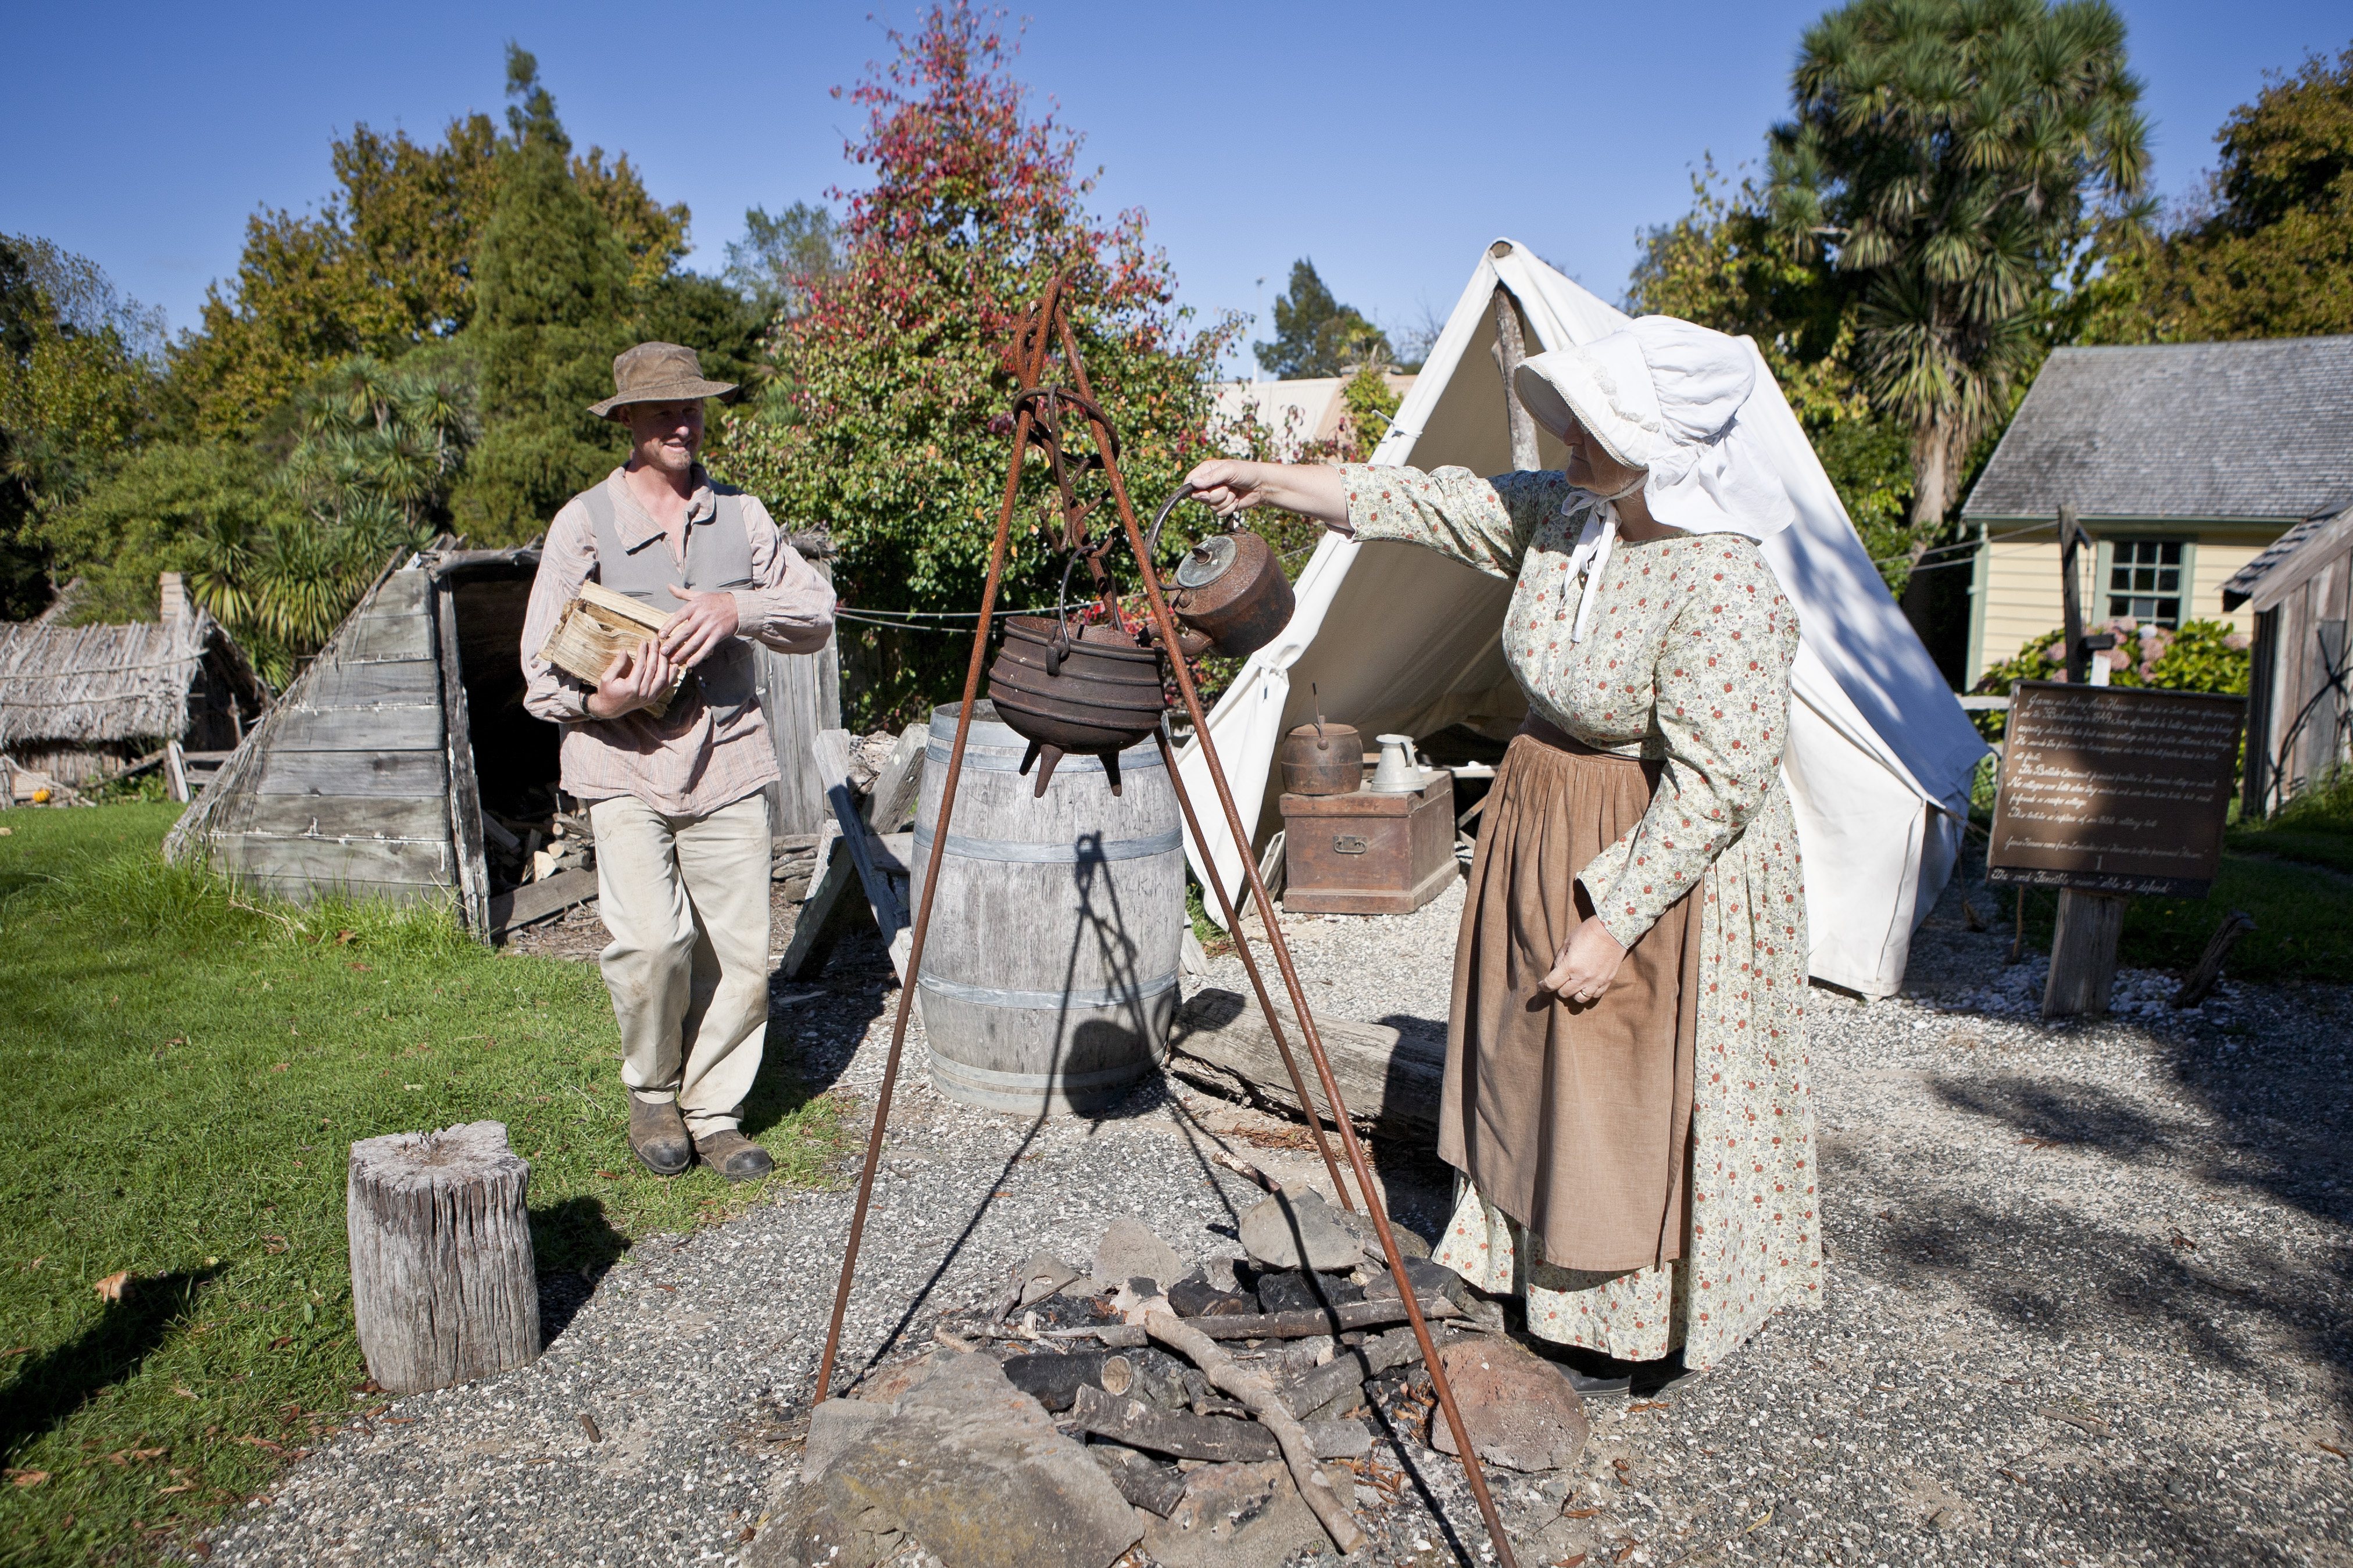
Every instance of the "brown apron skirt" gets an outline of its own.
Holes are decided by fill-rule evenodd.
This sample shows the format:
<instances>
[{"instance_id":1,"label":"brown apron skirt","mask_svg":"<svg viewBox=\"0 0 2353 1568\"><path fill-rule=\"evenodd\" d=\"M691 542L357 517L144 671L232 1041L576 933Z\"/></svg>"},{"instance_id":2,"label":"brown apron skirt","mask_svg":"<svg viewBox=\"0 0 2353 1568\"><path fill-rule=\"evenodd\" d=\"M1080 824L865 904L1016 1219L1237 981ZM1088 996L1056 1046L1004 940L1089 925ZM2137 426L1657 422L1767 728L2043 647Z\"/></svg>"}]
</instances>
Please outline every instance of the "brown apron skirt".
<instances>
[{"instance_id":1,"label":"brown apron skirt","mask_svg":"<svg viewBox=\"0 0 2353 1568\"><path fill-rule=\"evenodd\" d=\"M1683 1255L1701 941L1695 887L1634 942L1603 995L1582 1005L1535 991L1593 902L1578 879L1587 864L1643 817L1661 764L1599 753L1532 715L1497 770L1474 858L1459 939L1440 1120L1440 1157L1467 1175L1481 1195L1541 1240L1543 1262L1568 1269L1614 1272L1662 1264Z\"/></svg>"}]
</instances>

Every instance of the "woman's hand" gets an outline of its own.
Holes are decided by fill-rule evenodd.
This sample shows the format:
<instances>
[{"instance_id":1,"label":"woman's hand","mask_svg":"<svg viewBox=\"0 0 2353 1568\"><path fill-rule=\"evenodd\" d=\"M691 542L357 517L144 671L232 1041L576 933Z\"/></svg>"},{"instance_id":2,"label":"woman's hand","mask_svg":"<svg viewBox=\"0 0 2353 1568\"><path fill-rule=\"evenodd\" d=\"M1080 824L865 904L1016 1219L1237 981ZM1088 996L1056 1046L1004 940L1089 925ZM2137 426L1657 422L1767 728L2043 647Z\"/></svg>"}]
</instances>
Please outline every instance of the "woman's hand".
<instances>
[{"instance_id":1,"label":"woman's hand","mask_svg":"<svg viewBox=\"0 0 2353 1568\"><path fill-rule=\"evenodd\" d=\"M1563 1000L1585 1005L1598 1000L1609 985L1627 952L1597 917L1582 921L1563 946L1554 966L1538 984L1537 991L1551 993Z\"/></svg>"},{"instance_id":2,"label":"woman's hand","mask_svg":"<svg viewBox=\"0 0 2353 1568\"><path fill-rule=\"evenodd\" d=\"M1221 518L1250 507L1268 506L1296 512L1327 525L1345 526L1348 521L1345 488L1338 470L1324 465L1285 465L1234 459L1209 459L1196 466L1187 477L1198 498L1208 503Z\"/></svg>"},{"instance_id":3,"label":"woman's hand","mask_svg":"<svg viewBox=\"0 0 2353 1568\"><path fill-rule=\"evenodd\" d=\"M680 665L664 656L658 643L650 639L634 644L615 656L584 704L588 716L601 720L616 719L648 705L666 693L679 674Z\"/></svg>"}]
</instances>

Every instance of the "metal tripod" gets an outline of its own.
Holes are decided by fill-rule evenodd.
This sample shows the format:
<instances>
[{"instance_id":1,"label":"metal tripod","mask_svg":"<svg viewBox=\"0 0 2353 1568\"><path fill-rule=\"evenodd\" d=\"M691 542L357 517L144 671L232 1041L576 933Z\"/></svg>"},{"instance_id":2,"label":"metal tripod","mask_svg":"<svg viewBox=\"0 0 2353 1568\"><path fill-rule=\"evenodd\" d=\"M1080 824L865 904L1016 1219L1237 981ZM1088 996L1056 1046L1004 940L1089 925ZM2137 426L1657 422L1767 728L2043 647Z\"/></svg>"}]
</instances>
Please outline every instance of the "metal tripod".
<instances>
[{"instance_id":1,"label":"metal tripod","mask_svg":"<svg viewBox=\"0 0 2353 1568\"><path fill-rule=\"evenodd\" d=\"M1025 457L1034 439L1045 448L1063 504L1067 544L1082 546L1087 506L1078 502L1061 447L1060 408L1065 404L1084 417L1093 449L1083 466L1102 469L1141 575L1155 633L1167 658L1244 874L1333 1122L1377 1237L1501 1568L1517 1568L1514 1557L1429 1329L1311 1014L1271 899L1247 849L1249 843L1190 673L1178 649L1177 631L1117 463L1117 439L1094 396L1063 306L1063 278L1056 276L1022 323L1014 352L1018 377L1012 452L920 901L813 1402L832 1397L832 1375L917 984L998 591L1001 585ZM1219 877L1208 877L1271 1029L1292 1075L1342 1205L1352 1206L1308 1093ZM1163 726L1155 731L1187 828L1205 865L1215 865ZM1115 595L1098 545L1084 553L1115 627L1119 623ZM1071 385L1046 387L1042 376L1057 345Z\"/></svg>"}]
</instances>

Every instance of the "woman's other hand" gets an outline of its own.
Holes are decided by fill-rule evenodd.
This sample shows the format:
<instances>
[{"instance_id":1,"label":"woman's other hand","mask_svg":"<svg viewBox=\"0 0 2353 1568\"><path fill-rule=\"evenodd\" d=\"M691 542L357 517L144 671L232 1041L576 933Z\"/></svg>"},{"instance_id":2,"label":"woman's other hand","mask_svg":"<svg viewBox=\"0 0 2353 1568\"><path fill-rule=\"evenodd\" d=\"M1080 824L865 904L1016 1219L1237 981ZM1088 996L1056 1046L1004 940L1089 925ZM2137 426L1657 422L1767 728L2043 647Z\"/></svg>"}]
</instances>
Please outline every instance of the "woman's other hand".
<instances>
[{"instance_id":1,"label":"woman's other hand","mask_svg":"<svg viewBox=\"0 0 2353 1568\"><path fill-rule=\"evenodd\" d=\"M1187 477L1198 498L1210 505L1221 518L1250 507L1266 506L1295 512L1328 525L1344 527L1348 520L1345 486L1338 470L1329 466L1274 464L1236 459L1209 459L1196 466Z\"/></svg>"},{"instance_id":2,"label":"woman's other hand","mask_svg":"<svg viewBox=\"0 0 2353 1568\"><path fill-rule=\"evenodd\" d=\"M1609 984L1627 952L1598 918L1588 918L1580 923L1561 950L1555 964L1539 984L1538 992L1549 992L1563 1000L1585 1005L1599 999Z\"/></svg>"}]
</instances>

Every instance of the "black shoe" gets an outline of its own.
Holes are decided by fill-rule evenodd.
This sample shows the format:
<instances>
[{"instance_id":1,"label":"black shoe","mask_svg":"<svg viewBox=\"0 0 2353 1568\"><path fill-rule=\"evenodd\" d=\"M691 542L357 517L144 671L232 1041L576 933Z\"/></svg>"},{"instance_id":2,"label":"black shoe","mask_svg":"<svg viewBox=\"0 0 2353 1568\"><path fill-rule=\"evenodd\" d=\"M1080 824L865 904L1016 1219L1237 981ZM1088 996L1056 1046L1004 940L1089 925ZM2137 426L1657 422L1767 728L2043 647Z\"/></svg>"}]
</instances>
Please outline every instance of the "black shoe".
<instances>
[{"instance_id":1,"label":"black shoe","mask_svg":"<svg viewBox=\"0 0 2353 1568\"><path fill-rule=\"evenodd\" d=\"M1539 1341L1527 1342L1551 1362L1583 1399L1626 1396L1630 1391L1636 1364L1582 1348Z\"/></svg>"},{"instance_id":2,"label":"black shoe","mask_svg":"<svg viewBox=\"0 0 2353 1568\"><path fill-rule=\"evenodd\" d=\"M649 1102L630 1095L628 1140L635 1155L655 1175L671 1177L684 1172L693 1161L693 1147L675 1100Z\"/></svg>"},{"instance_id":3,"label":"black shoe","mask_svg":"<svg viewBox=\"0 0 2353 1568\"><path fill-rule=\"evenodd\" d=\"M1667 1356L1654 1361L1630 1363L1632 1371L1632 1393L1643 1398L1654 1398L1672 1390L1687 1384L1704 1375L1704 1369L1694 1370L1686 1367L1683 1351L1679 1349Z\"/></svg>"},{"instance_id":4,"label":"black shoe","mask_svg":"<svg viewBox=\"0 0 2353 1568\"><path fill-rule=\"evenodd\" d=\"M736 1130L727 1129L695 1140L695 1149L702 1161L733 1183L765 1177L774 1171L774 1161L766 1151Z\"/></svg>"}]
</instances>

